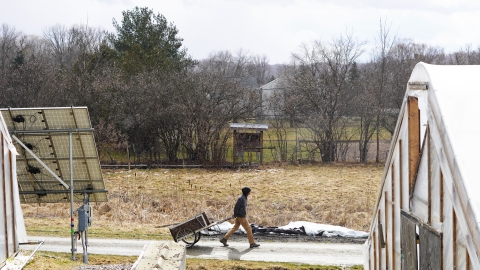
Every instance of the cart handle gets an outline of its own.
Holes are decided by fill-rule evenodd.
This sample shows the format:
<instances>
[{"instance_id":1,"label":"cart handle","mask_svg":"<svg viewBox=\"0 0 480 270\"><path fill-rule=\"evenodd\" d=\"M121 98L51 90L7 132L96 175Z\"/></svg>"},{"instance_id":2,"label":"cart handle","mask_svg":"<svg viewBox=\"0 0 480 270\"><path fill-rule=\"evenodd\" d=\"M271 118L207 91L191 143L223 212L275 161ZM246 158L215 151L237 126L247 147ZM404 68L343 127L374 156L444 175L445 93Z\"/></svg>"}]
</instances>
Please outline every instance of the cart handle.
<instances>
[{"instance_id":1,"label":"cart handle","mask_svg":"<svg viewBox=\"0 0 480 270\"><path fill-rule=\"evenodd\" d=\"M228 220L235 218L235 216L230 216L232 217L228 217L222 220L217 221L210 224L205 228L207 228L220 224Z\"/></svg>"}]
</instances>

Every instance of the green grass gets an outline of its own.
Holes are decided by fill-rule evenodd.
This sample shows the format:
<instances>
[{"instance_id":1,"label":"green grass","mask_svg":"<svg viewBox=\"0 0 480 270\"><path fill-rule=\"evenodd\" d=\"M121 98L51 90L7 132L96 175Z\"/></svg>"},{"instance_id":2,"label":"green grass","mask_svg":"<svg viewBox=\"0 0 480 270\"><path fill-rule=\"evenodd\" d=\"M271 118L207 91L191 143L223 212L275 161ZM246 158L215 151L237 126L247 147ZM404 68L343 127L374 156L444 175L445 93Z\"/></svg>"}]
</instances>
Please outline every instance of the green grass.
<instances>
[{"instance_id":1,"label":"green grass","mask_svg":"<svg viewBox=\"0 0 480 270\"><path fill-rule=\"evenodd\" d=\"M313 136L311 130L306 128L287 128L287 137L283 139L287 141L287 161L300 160L300 154L305 161L306 159L320 161L320 153L317 148L315 151L311 150L316 148L316 146L312 140ZM273 147L277 148L278 137L274 129L265 130L263 138L264 142L263 148L268 148ZM274 153L279 150L271 149L263 149L263 162L267 163L279 161L279 154ZM128 160L126 152L110 150L110 154L115 161L119 163L127 163ZM347 129L348 138L344 138L344 140L358 140L358 128L354 126L348 126ZM231 137L227 144L227 162L233 162L233 141ZM259 162L259 159L256 153L244 153L244 162ZM392 135L386 130L381 128L379 136L380 140L390 140ZM100 158L102 163L110 163L110 157L104 151L100 153ZM295 156L296 142L298 138L299 144L299 150ZM168 158L163 154L161 154L160 159L165 160ZM372 137L372 143L376 137L376 132ZM131 162L133 162L133 153L131 153ZM310 150L310 156L307 154Z\"/></svg>"}]
</instances>

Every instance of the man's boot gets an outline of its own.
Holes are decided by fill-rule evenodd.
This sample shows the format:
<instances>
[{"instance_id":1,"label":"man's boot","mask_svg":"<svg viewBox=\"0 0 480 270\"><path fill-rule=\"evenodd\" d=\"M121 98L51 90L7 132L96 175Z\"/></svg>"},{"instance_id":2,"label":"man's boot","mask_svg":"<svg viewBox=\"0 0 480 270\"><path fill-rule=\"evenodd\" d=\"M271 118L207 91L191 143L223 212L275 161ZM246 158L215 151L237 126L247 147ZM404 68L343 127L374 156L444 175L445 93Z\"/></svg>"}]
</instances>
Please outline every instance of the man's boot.
<instances>
[{"instance_id":1,"label":"man's boot","mask_svg":"<svg viewBox=\"0 0 480 270\"><path fill-rule=\"evenodd\" d=\"M227 239L223 238L219 241L226 247L230 245L227 244Z\"/></svg>"},{"instance_id":2,"label":"man's boot","mask_svg":"<svg viewBox=\"0 0 480 270\"><path fill-rule=\"evenodd\" d=\"M253 248L261 246L260 245L255 243L251 243L253 244L250 244L250 248Z\"/></svg>"}]
</instances>

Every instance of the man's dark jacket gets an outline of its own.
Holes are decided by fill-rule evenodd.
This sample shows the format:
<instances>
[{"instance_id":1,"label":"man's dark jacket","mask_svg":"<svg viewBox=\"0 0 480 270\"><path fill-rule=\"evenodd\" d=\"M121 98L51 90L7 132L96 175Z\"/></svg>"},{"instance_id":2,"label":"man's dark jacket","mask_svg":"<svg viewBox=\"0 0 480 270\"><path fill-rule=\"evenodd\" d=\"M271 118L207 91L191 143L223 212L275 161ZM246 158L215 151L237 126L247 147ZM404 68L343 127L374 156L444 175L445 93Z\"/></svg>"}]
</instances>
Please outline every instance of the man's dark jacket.
<instances>
[{"instance_id":1,"label":"man's dark jacket","mask_svg":"<svg viewBox=\"0 0 480 270\"><path fill-rule=\"evenodd\" d=\"M247 198L243 193L238 199L235 205L234 210L234 216L237 217L245 218L246 217L247 199Z\"/></svg>"}]
</instances>

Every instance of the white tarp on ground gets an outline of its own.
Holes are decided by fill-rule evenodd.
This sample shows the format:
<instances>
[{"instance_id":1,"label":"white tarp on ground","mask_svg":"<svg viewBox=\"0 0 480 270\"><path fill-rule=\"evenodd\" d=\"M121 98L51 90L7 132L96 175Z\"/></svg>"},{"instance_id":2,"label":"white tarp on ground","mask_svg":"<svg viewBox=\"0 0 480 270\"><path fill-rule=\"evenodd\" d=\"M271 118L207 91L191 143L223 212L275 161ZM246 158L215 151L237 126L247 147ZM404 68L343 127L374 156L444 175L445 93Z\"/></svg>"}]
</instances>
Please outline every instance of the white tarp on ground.
<instances>
[{"instance_id":1,"label":"white tarp on ground","mask_svg":"<svg viewBox=\"0 0 480 270\"><path fill-rule=\"evenodd\" d=\"M27 242L27 236L24 222L23 213L21 208L16 171L16 158L17 152L13 144L1 113L0 116L0 130L3 140L1 145L3 150L0 157L2 166L0 171L3 176L4 183L0 186L0 202L5 205L0 206L0 215L2 222L0 224L0 263L4 262L6 258L12 255L17 251L19 243Z\"/></svg>"},{"instance_id":2,"label":"white tarp on ground","mask_svg":"<svg viewBox=\"0 0 480 270\"><path fill-rule=\"evenodd\" d=\"M320 224L304 221L294 221L296 222L291 222L287 225L279 227L277 228L282 229L292 229L299 228L303 226L307 235L313 236L318 235L323 232L322 236L331 237L337 236L351 238L367 238L369 233L361 231L356 231L344 227L325 224ZM227 233L234 225L228 222L224 222L213 227L212 230L215 230L215 233ZM244 233L246 232L240 225L240 231ZM209 232L202 231L202 233L209 234Z\"/></svg>"}]
</instances>

